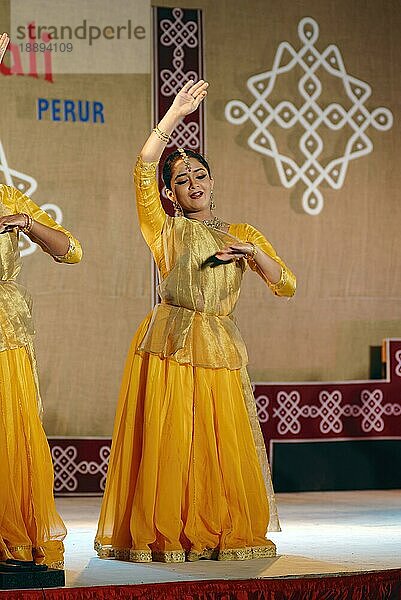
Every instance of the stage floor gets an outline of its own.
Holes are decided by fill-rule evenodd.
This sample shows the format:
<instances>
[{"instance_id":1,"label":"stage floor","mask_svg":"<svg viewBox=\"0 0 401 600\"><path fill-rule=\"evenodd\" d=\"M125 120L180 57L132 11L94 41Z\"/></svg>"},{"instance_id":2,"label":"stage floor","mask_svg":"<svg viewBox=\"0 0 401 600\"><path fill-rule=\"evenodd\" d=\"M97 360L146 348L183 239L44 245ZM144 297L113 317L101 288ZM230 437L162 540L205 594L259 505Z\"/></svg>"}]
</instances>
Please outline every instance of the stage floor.
<instances>
[{"instance_id":1,"label":"stage floor","mask_svg":"<svg viewBox=\"0 0 401 600\"><path fill-rule=\"evenodd\" d=\"M73 587L225 579L241 579L316 576L353 573L401 568L400 542L401 538L401 490L391 491L328 492L278 494L277 499L283 532L270 535L277 545L279 555L275 558L233 562L200 561L195 563L168 564L156 563L140 564L98 559L93 550L93 544L101 498L57 498L57 506L66 523L69 532L65 542L66 548L66 586Z\"/></svg>"}]
</instances>

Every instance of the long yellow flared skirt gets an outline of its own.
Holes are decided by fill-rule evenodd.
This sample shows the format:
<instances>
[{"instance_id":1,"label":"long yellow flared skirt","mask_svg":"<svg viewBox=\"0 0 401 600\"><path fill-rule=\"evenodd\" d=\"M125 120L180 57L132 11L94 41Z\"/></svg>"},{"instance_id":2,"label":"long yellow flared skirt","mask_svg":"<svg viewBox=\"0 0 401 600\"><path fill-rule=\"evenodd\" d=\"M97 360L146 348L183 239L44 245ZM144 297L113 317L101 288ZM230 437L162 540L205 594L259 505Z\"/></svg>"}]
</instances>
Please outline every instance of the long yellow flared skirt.
<instances>
[{"instance_id":1,"label":"long yellow flared skirt","mask_svg":"<svg viewBox=\"0 0 401 600\"><path fill-rule=\"evenodd\" d=\"M141 338L149 320L144 321L132 343L125 368L116 417L106 486L95 544L99 556L142 562L153 560L172 562L202 558L237 559L270 556L275 554L275 545L265 538L269 517L268 502L244 399L240 371L195 367L137 351L137 341Z\"/></svg>"},{"instance_id":2,"label":"long yellow flared skirt","mask_svg":"<svg viewBox=\"0 0 401 600\"><path fill-rule=\"evenodd\" d=\"M63 522L56 511L53 495L53 467L47 440L38 415L37 397L36 388L29 357L25 347L0 352L0 462L1 468L0 503L0 560L13 558L21 560L34 560L38 563L44 563L55 568L62 568L64 551L63 542L66 532Z\"/></svg>"}]
</instances>

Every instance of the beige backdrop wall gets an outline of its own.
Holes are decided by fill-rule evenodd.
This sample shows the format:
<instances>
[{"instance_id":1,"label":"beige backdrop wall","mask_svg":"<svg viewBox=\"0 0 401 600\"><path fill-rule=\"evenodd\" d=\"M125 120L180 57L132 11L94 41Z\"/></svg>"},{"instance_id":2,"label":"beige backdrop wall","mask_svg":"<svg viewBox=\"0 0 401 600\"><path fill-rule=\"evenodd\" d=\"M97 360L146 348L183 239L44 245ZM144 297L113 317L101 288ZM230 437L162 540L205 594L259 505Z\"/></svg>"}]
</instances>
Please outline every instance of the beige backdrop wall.
<instances>
[{"instance_id":1,"label":"beige backdrop wall","mask_svg":"<svg viewBox=\"0 0 401 600\"><path fill-rule=\"evenodd\" d=\"M207 152L214 172L218 214L229 221L248 221L262 230L298 275L298 292L290 302L275 299L253 273L247 275L237 315L249 349L251 376L256 380L337 380L369 377L369 345L379 345L385 336L401 337L399 233L401 210L398 196L401 180L399 164L401 99L400 47L401 13L398 2L358 1L239 1L186 0L185 6L204 9L206 75L211 85L207 105ZM63 207L64 223L82 241L85 257L79 266L57 265L38 251L24 259L24 280L34 295L38 358L47 432L51 435L110 435L125 355L136 327L151 307L151 261L137 225L131 179L131 165L151 124L151 75L108 75L55 75L52 85L40 77L0 75L1 96L0 137L10 165L37 178L39 186L32 198L39 204L56 201ZM325 205L319 216L310 216L301 209L302 188L283 189L272 160L252 151L247 144L251 126L234 127L223 115L226 102L237 97L250 104L252 99L246 87L247 78L271 68L278 44L285 39L298 49L297 23L305 16L313 17L320 25L319 49L333 42L340 47L348 71L371 85L374 91L367 107L387 106L394 114L394 125L388 132L370 131L374 153L351 164L342 190L323 189ZM36 120L36 98L84 98L104 103L105 124L67 123ZM8 29L9 4L0 2L0 29ZM288 77L280 90L288 96L294 82ZM177 3L159 1L159 5L174 7Z\"/></svg>"}]
</instances>

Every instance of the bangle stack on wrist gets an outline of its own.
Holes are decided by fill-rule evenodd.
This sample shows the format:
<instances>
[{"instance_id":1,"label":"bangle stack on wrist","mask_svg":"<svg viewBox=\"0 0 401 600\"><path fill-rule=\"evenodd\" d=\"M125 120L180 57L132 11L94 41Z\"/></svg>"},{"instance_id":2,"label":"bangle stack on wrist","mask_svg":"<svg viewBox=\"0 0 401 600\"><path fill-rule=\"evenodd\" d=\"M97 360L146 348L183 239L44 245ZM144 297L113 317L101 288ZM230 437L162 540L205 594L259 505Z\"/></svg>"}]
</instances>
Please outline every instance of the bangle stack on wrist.
<instances>
[{"instance_id":1,"label":"bangle stack on wrist","mask_svg":"<svg viewBox=\"0 0 401 600\"><path fill-rule=\"evenodd\" d=\"M153 131L161 141L167 144L169 142L170 138L170 136L166 133L164 132L156 125Z\"/></svg>"},{"instance_id":2,"label":"bangle stack on wrist","mask_svg":"<svg viewBox=\"0 0 401 600\"><path fill-rule=\"evenodd\" d=\"M246 242L252 246L252 250L251 254L248 254L246 258L248 259L246 260L254 260L257 254L258 250L257 246L251 242Z\"/></svg>"},{"instance_id":3,"label":"bangle stack on wrist","mask_svg":"<svg viewBox=\"0 0 401 600\"><path fill-rule=\"evenodd\" d=\"M21 213L24 218L25 222L24 226L20 227L18 228L25 233L29 233L32 229L33 225L33 218L29 215L25 213Z\"/></svg>"}]
</instances>

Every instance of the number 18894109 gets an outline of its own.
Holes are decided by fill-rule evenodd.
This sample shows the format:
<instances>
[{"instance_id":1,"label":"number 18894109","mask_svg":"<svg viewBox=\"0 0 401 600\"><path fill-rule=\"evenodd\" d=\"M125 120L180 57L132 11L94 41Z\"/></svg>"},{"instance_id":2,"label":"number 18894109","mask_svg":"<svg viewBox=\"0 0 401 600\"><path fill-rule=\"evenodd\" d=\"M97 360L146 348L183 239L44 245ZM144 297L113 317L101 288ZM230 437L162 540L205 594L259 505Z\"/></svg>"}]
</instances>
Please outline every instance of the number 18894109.
<instances>
[{"instance_id":1,"label":"number 18894109","mask_svg":"<svg viewBox=\"0 0 401 600\"><path fill-rule=\"evenodd\" d=\"M53 52L68 53L73 51L73 44L70 42L26 42L18 44L21 51L27 53L49 52Z\"/></svg>"}]
</instances>

